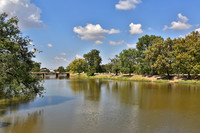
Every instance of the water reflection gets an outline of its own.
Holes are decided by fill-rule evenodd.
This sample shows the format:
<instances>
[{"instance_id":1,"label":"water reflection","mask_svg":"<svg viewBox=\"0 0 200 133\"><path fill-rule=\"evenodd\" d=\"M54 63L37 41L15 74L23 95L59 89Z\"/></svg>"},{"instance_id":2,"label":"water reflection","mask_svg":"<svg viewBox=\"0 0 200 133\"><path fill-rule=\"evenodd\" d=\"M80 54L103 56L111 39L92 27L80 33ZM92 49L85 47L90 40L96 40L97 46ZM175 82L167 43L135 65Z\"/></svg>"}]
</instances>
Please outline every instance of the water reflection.
<instances>
[{"instance_id":1,"label":"water reflection","mask_svg":"<svg viewBox=\"0 0 200 133\"><path fill-rule=\"evenodd\" d=\"M14 112L12 111L21 110L25 110L30 109L43 107L55 105L64 103L64 102L73 100L76 98L71 97L55 96L47 96L43 97L37 97L32 99L26 100L21 100L17 102L12 101L5 105L1 103L0 110L1 108L0 115L4 115L10 113Z\"/></svg>"},{"instance_id":2,"label":"water reflection","mask_svg":"<svg viewBox=\"0 0 200 133\"><path fill-rule=\"evenodd\" d=\"M34 133L38 132L42 133L43 131L43 110L38 110L40 111L31 112L27 114L23 114L5 117L6 118L1 119L1 123L4 123L0 125L0 132L11 133Z\"/></svg>"},{"instance_id":3,"label":"water reflection","mask_svg":"<svg viewBox=\"0 0 200 133\"><path fill-rule=\"evenodd\" d=\"M44 98L36 98L28 102L17 105L17 111L10 113L14 107L7 108L8 115L4 115L0 117L0 132L17 133L25 133L29 132L46 133L56 132L63 133L81 133L79 132L88 133L132 133L136 132L141 133L155 133L166 132L173 133L171 132L182 133L193 132L195 133L200 131L199 122L200 124L200 85L180 84L158 83L140 82L122 81L95 79L71 79L69 80L46 80L44 85L47 90L47 92Z\"/></svg>"},{"instance_id":4,"label":"water reflection","mask_svg":"<svg viewBox=\"0 0 200 133\"><path fill-rule=\"evenodd\" d=\"M183 110L187 110L198 109L200 112L200 86L198 85L179 84L161 83L138 82L122 81L95 79L91 79L93 80L70 80L70 87L73 92L77 95L81 95L83 94L85 99L87 100L91 100L100 101L102 96L104 97L108 96L113 98L121 103L126 104L133 105L137 105L142 109L172 109L181 111ZM102 89L107 92L103 95ZM199 105L199 107L195 106L193 105Z\"/></svg>"}]
</instances>

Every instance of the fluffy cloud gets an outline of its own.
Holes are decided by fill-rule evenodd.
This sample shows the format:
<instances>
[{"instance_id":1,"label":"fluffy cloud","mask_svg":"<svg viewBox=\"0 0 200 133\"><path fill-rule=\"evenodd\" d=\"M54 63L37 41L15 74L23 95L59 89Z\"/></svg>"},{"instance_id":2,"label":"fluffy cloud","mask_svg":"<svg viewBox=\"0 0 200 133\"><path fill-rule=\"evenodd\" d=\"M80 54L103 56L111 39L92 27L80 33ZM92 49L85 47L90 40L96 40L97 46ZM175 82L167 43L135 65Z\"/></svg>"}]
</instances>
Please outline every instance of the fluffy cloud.
<instances>
[{"instance_id":1,"label":"fluffy cloud","mask_svg":"<svg viewBox=\"0 0 200 133\"><path fill-rule=\"evenodd\" d=\"M116 9L121 10L128 10L136 8L136 4L142 3L141 2L141 0L120 0L118 4L115 5Z\"/></svg>"},{"instance_id":2,"label":"fluffy cloud","mask_svg":"<svg viewBox=\"0 0 200 133\"><path fill-rule=\"evenodd\" d=\"M19 26L23 29L37 28L41 28L45 27L45 26L40 18L41 11L37 6L30 2L30 0L0 0L0 13L7 12L9 16L14 17L12 16L17 16L19 20Z\"/></svg>"},{"instance_id":3,"label":"fluffy cloud","mask_svg":"<svg viewBox=\"0 0 200 133\"><path fill-rule=\"evenodd\" d=\"M135 48L136 46L136 44L127 44L127 47L130 48Z\"/></svg>"},{"instance_id":4,"label":"fluffy cloud","mask_svg":"<svg viewBox=\"0 0 200 133\"><path fill-rule=\"evenodd\" d=\"M199 28L194 31L196 31L200 32L200 28Z\"/></svg>"},{"instance_id":5,"label":"fluffy cloud","mask_svg":"<svg viewBox=\"0 0 200 133\"><path fill-rule=\"evenodd\" d=\"M67 54L63 52L64 53L61 53L59 54L64 56L67 55Z\"/></svg>"},{"instance_id":6,"label":"fluffy cloud","mask_svg":"<svg viewBox=\"0 0 200 133\"><path fill-rule=\"evenodd\" d=\"M76 59L82 58L82 56L77 54L75 56Z\"/></svg>"},{"instance_id":7,"label":"fluffy cloud","mask_svg":"<svg viewBox=\"0 0 200 133\"><path fill-rule=\"evenodd\" d=\"M120 30L113 29L109 30L104 29L100 26L102 25L96 24L97 25L90 24L88 24L84 27L80 26L76 27L74 27L73 31L78 34L79 38L83 39L81 40L94 41L99 41L105 38L105 34L115 34L120 33Z\"/></svg>"},{"instance_id":8,"label":"fluffy cloud","mask_svg":"<svg viewBox=\"0 0 200 133\"><path fill-rule=\"evenodd\" d=\"M103 42L98 40L97 41L96 40L94 44L97 45L103 44Z\"/></svg>"},{"instance_id":9,"label":"fluffy cloud","mask_svg":"<svg viewBox=\"0 0 200 133\"><path fill-rule=\"evenodd\" d=\"M166 25L164 26L163 31L168 30L166 29L179 30L186 30L191 28L193 26L187 23L188 22L188 18L185 16L183 16L180 12L178 15L178 21L176 22L177 21L172 21L171 23L171 27L169 27Z\"/></svg>"},{"instance_id":10,"label":"fluffy cloud","mask_svg":"<svg viewBox=\"0 0 200 133\"><path fill-rule=\"evenodd\" d=\"M53 58L57 61L59 61L68 62L66 63L70 62L66 59L65 58L56 56L56 57Z\"/></svg>"},{"instance_id":11,"label":"fluffy cloud","mask_svg":"<svg viewBox=\"0 0 200 133\"><path fill-rule=\"evenodd\" d=\"M188 35L191 34L191 32L185 35L179 35L179 38L186 38L184 37ZM193 31L197 31L200 32L200 28L196 29Z\"/></svg>"},{"instance_id":12,"label":"fluffy cloud","mask_svg":"<svg viewBox=\"0 0 200 133\"><path fill-rule=\"evenodd\" d=\"M134 35L138 34L142 34L144 31L142 29L142 25L140 24L136 24L132 23L128 26L130 27L129 33L130 31L130 34Z\"/></svg>"},{"instance_id":13,"label":"fluffy cloud","mask_svg":"<svg viewBox=\"0 0 200 133\"><path fill-rule=\"evenodd\" d=\"M53 47L53 45L51 44L46 45L49 47Z\"/></svg>"},{"instance_id":14,"label":"fluffy cloud","mask_svg":"<svg viewBox=\"0 0 200 133\"><path fill-rule=\"evenodd\" d=\"M121 45L125 43L125 41L124 40L117 42L112 41L108 42L110 43L110 45L116 46L117 45Z\"/></svg>"}]
</instances>

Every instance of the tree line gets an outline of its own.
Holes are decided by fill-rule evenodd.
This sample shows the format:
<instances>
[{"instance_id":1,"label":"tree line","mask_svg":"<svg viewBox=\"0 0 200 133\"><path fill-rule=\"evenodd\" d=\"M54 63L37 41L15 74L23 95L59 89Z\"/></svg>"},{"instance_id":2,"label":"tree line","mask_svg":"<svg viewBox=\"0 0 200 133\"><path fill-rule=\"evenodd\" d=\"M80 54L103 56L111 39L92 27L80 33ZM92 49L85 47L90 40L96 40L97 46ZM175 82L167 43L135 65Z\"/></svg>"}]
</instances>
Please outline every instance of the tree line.
<instances>
[{"instance_id":1,"label":"tree line","mask_svg":"<svg viewBox=\"0 0 200 133\"><path fill-rule=\"evenodd\" d=\"M96 73L109 72L115 73L117 76L119 72L129 74L133 73L137 74L146 75L167 75L169 76L173 74L177 74L178 75L183 74L187 74L189 79L190 76L191 78L191 74L198 75L200 71L200 33L197 31L193 31L187 35L183 38L179 37L180 38L171 39L170 37L165 40L160 36L150 35L146 35L138 39L138 41L136 44L136 48L130 49L125 49L113 58L109 59L109 63L103 65L101 64L102 60L100 56L100 51L95 49L92 50L88 53L84 54L84 59L76 59L70 63L67 67L67 71L78 73L86 72L88 76L92 76Z\"/></svg>"}]
</instances>

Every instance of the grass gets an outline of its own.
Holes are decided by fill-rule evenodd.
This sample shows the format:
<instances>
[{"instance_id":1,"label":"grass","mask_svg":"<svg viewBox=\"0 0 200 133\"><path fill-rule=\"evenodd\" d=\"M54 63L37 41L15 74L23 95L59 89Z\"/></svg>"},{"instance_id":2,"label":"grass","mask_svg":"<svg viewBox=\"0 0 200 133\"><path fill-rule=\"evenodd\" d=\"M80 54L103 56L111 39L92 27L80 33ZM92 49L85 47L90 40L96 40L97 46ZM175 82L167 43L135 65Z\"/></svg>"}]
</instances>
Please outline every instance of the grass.
<instances>
[{"instance_id":1,"label":"grass","mask_svg":"<svg viewBox=\"0 0 200 133\"><path fill-rule=\"evenodd\" d=\"M171 79L173 80L166 79L162 79L162 77L160 76L149 77L140 75L130 75L132 76L126 75L118 75L118 76L107 74L98 74L94 76L87 76L87 74L86 73L82 74L84 73L80 74L72 74L71 77L72 78L90 79L104 79L117 80L130 81L147 82L152 82L169 83L179 83L196 84L200 84L200 80L185 80L182 78L183 79L178 79L178 81L175 77L175 80Z\"/></svg>"},{"instance_id":2,"label":"grass","mask_svg":"<svg viewBox=\"0 0 200 133\"><path fill-rule=\"evenodd\" d=\"M200 84L200 81L194 80L181 80L177 82L179 83L192 84Z\"/></svg>"},{"instance_id":3,"label":"grass","mask_svg":"<svg viewBox=\"0 0 200 133\"><path fill-rule=\"evenodd\" d=\"M105 75L100 75L92 76L88 76L85 74L81 74L79 75L73 75L72 77L80 78L95 79L104 79L119 80L134 81L140 81L147 82L151 82L152 80L141 78L137 78L127 77L119 76Z\"/></svg>"},{"instance_id":4,"label":"grass","mask_svg":"<svg viewBox=\"0 0 200 133\"><path fill-rule=\"evenodd\" d=\"M162 79L156 79L158 80L154 80L154 82L162 82L163 83L170 82L170 80Z\"/></svg>"}]
</instances>

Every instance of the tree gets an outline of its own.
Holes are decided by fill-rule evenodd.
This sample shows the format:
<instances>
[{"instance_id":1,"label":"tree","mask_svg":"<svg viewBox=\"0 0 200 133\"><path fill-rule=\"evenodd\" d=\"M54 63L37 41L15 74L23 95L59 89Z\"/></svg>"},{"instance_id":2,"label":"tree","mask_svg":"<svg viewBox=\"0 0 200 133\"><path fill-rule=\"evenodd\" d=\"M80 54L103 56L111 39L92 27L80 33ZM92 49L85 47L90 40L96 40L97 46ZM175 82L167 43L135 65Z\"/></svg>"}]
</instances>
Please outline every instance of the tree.
<instances>
[{"instance_id":1,"label":"tree","mask_svg":"<svg viewBox=\"0 0 200 133\"><path fill-rule=\"evenodd\" d=\"M61 67L57 67L59 68L55 71L60 73L65 72L65 70L63 66L59 66Z\"/></svg>"},{"instance_id":2,"label":"tree","mask_svg":"<svg viewBox=\"0 0 200 133\"><path fill-rule=\"evenodd\" d=\"M147 50L148 50L149 47L152 46L153 40L158 39L164 40L161 36L157 36L153 35L149 36L150 35L146 35L138 39L138 41L136 47L138 51L137 59L138 63L137 68L136 68L138 73L144 74L148 74L148 76L150 72L152 76L154 72L153 67L151 67L154 62L154 60L147 60L146 61L144 52Z\"/></svg>"},{"instance_id":3,"label":"tree","mask_svg":"<svg viewBox=\"0 0 200 133\"><path fill-rule=\"evenodd\" d=\"M101 69L100 65L102 60L99 54L100 54L100 51L99 51L95 49L92 50L88 53L83 55L85 56L84 57L87 62L88 66L88 70L87 74L90 76L93 76L95 72L96 73L101 71Z\"/></svg>"},{"instance_id":4,"label":"tree","mask_svg":"<svg viewBox=\"0 0 200 133\"><path fill-rule=\"evenodd\" d=\"M86 71L87 69L87 63L84 59L78 58L80 59L76 59L69 64L69 68L72 72L76 73L80 73L79 74Z\"/></svg>"},{"instance_id":5,"label":"tree","mask_svg":"<svg viewBox=\"0 0 200 133\"><path fill-rule=\"evenodd\" d=\"M193 31L184 38L180 38L172 40L174 41L174 47L173 45L174 53L174 60L173 67L176 68L176 71L179 72L188 74L188 78L190 78L191 74L191 73L196 74L199 72L200 64L200 33L197 31Z\"/></svg>"},{"instance_id":6,"label":"tree","mask_svg":"<svg viewBox=\"0 0 200 133\"><path fill-rule=\"evenodd\" d=\"M43 89L41 86L40 82L39 77L35 76L30 73L33 70L34 66L34 62L32 59L34 56L34 52L28 50L28 47L31 41L28 37L23 37L17 25L18 25L18 19L15 17L8 19L6 13L4 13L0 15L0 94L2 94L0 97L11 97L23 95L38 94L38 92L40 95Z\"/></svg>"},{"instance_id":7,"label":"tree","mask_svg":"<svg viewBox=\"0 0 200 133\"><path fill-rule=\"evenodd\" d=\"M154 60L153 64L151 66L152 68L156 68L160 75L161 74L166 74L166 72L169 78L171 71L172 73L172 65L171 67L173 57L172 54L173 40L172 42L171 38L168 38L168 39L164 41L161 39L155 39L153 42L152 46L151 46L144 52L145 54L146 59L149 60Z\"/></svg>"},{"instance_id":8,"label":"tree","mask_svg":"<svg viewBox=\"0 0 200 133\"><path fill-rule=\"evenodd\" d=\"M34 69L33 67L32 72L40 72L41 63L35 62L34 65Z\"/></svg>"},{"instance_id":9,"label":"tree","mask_svg":"<svg viewBox=\"0 0 200 133\"><path fill-rule=\"evenodd\" d=\"M41 67L40 72L49 72L51 71L47 68L42 68Z\"/></svg>"},{"instance_id":10,"label":"tree","mask_svg":"<svg viewBox=\"0 0 200 133\"><path fill-rule=\"evenodd\" d=\"M130 76L133 71L134 73L135 68L137 61L136 63L137 57L137 50L135 49L130 49L126 50L126 49L122 51L119 55L120 64L121 70L122 72L129 73Z\"/></svg>"},{"instance_id":11,"label":"tree","mask_svg":"<svg viewBox=\"0 0 200 133\"><path fill-rule=\"evenodd\" d=\"M119 75L118 74L120 70L120 63L119 56L118 55L114 55L116 56L112 59L110 59L111 68L112 72L116 73L115 74L115 75Z\"/></svg>"}]
</instances>

